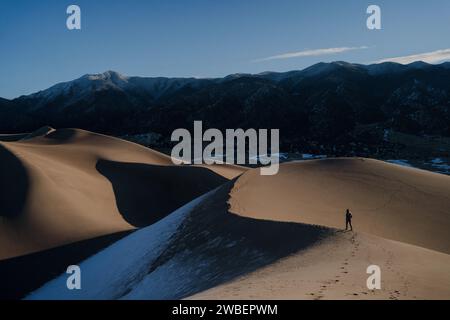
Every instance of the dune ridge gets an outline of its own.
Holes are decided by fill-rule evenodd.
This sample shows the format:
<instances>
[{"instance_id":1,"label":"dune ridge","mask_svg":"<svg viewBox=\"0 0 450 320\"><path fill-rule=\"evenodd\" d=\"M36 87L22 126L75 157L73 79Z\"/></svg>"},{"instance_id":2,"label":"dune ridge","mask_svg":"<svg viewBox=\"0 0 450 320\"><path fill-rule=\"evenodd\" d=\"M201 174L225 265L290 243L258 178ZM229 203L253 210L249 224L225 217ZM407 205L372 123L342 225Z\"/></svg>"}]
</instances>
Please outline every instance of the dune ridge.
<instances>
[{"instance_id":1,"label":"dune ridge","mask_svg":"<svg viewBox=\"0 0 450 320\"><path fill-rule=\"evenodd\" d=\"M313 245L329 235L330 231L324 228L293 223L266 221L242 217L228 213L227 199L234 182L230 181L218 188L192 201L156 223L135 232L81 263L80 266L88 278L82 291L60 290L67 279L64 274L40 288L26 298L32 299L180 299L215 286L272 263L281 258ZM120 261L111 266L110 261Z\"/></svg>"}]
</instances>

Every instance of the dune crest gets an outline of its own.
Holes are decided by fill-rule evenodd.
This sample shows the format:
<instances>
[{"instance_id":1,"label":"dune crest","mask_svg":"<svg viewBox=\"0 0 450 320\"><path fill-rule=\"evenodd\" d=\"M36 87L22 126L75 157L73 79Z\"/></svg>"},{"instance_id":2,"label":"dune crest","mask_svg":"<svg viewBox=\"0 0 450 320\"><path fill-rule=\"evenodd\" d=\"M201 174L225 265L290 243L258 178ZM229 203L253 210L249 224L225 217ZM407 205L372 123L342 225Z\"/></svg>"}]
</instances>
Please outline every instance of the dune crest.
<instances>
[{"instance_id":1,"label":"dune crest","mask_svg":"<svg viewBox=\"0 0 450 320\"><path fill-rule=\"evenodd\" d=\"M297 222L342 229L345 225L344 211L348 208L353 212L353 225L355 230L398 241L450 254L450 177L421 170L399 166L376 160L355 158L339 158L287 163L281 165L279 173L274 176L262 176L253 170L246 172L238 179L231 193L230 211L243 216L262 219Z\"/></svg>"}]
</instances>

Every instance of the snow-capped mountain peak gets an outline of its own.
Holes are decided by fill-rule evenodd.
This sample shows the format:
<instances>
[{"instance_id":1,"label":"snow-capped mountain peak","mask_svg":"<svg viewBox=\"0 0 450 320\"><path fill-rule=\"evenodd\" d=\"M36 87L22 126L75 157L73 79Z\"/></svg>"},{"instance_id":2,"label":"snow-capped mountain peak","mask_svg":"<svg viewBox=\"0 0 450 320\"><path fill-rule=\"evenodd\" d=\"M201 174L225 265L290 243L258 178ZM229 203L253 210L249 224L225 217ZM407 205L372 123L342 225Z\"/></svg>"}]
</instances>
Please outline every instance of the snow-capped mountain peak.
<instances>
[{"instance_id":1,"label":"snow-capped mountain peak","mask_svg":"<svg viewBox=\"0 0 450 320\"><path fill-rule=\"evenodd\" d=\"M102 73L96 74L87 74L80 78L81 79L85 79L91 81L105 81L117 84L123 83L127 83L129 78L129 77L123 75L117 72L109 70Z\"/></svg>"},{"instance_id":2,"label":"snow-capped mountain peak","mask_svg":"<svg viewBox=\"0 0 450 320\"><path fill-rule=\"evenodd\" d=\"M95 74L87 74L77 79L70 81L57 84L45 90L33 94L27 97L34 99L39 99L39 102L33 107L37 109L42 105L44 105L61 97L65 97L64 105L69 105L76 100L81 100L95 92L109 90L124 91L130 86L128 81L129 77L124 76L114 71L106 71L106 72Z\"/></svg>"}]
</instances>

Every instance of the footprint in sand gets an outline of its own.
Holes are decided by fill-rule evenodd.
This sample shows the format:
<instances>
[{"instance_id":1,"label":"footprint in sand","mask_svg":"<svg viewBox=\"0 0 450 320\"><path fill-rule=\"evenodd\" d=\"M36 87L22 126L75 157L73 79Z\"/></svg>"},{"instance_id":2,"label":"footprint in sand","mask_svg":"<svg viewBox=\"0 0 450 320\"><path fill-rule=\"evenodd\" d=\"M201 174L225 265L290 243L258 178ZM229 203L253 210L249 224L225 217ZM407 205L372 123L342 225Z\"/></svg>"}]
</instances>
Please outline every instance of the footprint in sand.
<instances>
[{"instance_id":1,"label":"footprint in sand","mask_svg":"<svg viewBox=\"0 0 450 320\"><path fill-rule=\"evenodd\" d=\"M397 290L394 291L389 293L390 294L389 299L394 300L398 300L401 294L399 294L401 293Z\"/></svg>"}]
</instances>

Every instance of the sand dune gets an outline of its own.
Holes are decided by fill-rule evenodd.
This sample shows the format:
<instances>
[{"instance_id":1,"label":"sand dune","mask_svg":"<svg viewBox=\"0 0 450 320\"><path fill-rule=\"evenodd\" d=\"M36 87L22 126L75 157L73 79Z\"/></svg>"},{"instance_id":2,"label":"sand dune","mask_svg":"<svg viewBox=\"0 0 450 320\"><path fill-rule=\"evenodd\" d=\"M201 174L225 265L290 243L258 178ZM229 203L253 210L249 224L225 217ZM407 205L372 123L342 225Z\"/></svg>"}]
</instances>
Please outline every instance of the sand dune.
<instances>
[{"instance_id":1,"label":"sand dune","mask_svg":"<svg viewBox=\"0 0 450 320\"><path fill-rule=\"evenodd\" d=\"M41 261L49 273L32 278L14 291L14 297L21 297L33 290L30 299L180 299L229 298L304 299L450 299L450 177L369 159L331 159L284 163L276 176L260 176L260 169L248 169L231 165L197 166L173 166L169 157L144 147L118 139L81 130L44 128L34 134L0 138L0 259L16 257L0 262L0 268L10 277L21 276L10 268L20 269L27 263ZM77 250L83 273L83 291L65 291L66 273L38 288L61 271L70 260L67 255L70 250ZM382 268L382 290L370 291L366 288L366 269L372 263ZM355 232L342 232L345 208L352 209ZM48 271L47 267L56 259L56 267ZM130 234L113 234L138 229Z\"/></svg>"},{"instance_id":2,"label":"sand dune","mask_svg":"<svg viewBox=\"0 0 450 320\"><path fill-rule=\"evenodd\" d=\"M221 187L195 200L156 223L120 240L111 246L80 264L85 276L85 284L82 291L63 290L67 275L62 275L29 295L28 299L254 299L447 299L450 295L450 269L450 255L362 233L354 233L298 223L263 220L238 216L228 211L229 194L233 190L234 182L229 182ZM378 264L382 270L382 290L371 291L366 288L366 267L372 264ZM110 261L121 261L111 266Z\"/></svg>"},{"instance_id":3,"label":"sand dune","mask_svg":"<svg viewBox=\"0 0 450 320\"><path fill-rule=\"evenodd\" d=\"M17 256L111 233L128 230L155 222L185 203L227 181L225 177L205 168L173 166L169 157L139 145L118 139L81 130L71 129L54 130L50 128L44 128L37 132L26 136L16 141L0 142L0 259Z\"/></svg>"},{"instance_id":4,"label":"sand dune","mask_svg":"<svg viewBox=\"0 0 450 320\"><path fill-rule=\"evenodd\" d=\"M180 209L154 224L135 232L95 255L80 264L85 278L83 290L75 291L63 290L66 278L64 274L31 294L28 299L180 299L215 286L265 266L316 243L329 234L329 229L293 223L276 222L245 218L227 212L227 198L233 183L229 182L217 189L194 200Z\"/></svg>"},{"instance_id":5,"label":"sand dune","mask_svg":"<svg viewBox=\"0 0 450 320\"><path fill-rule=\"evenodd\" d=\"M279 173L274 176L260 176L256 170L249 171L239 178L231 194L230 211L243 216L270 220L298 222L335 228L344 228L345 224L344 212L347 207L353 212L353 223L355 230L390 239L450 254L450 177L421 170L404 167L375 160L354 158L352 159L335 159L315 160L282 164Z\"/></svg>"},{"instance_id":6,"label":"sand dune","mask_svg":"<svg viewBox=\"0 0 450 320\"><path fill-rule=\"evenodd\" d=\"M357 232L337 232L302 251L223 284L189 297L191 299L422 299L450 299L450 236L448 232L450 225L450 177L420 170L402 167L370 159L328 159L282 164L277 176L262 176L252 170L239 177L230 193L230 212L243 216L271 221L287 221L338 228L344 228L344 210L349 207L354 214L353 224ZM382 290L368 290L366 284L366 268L373 264L378 265L382 272Z\"/></svg>"}]
</instances>

